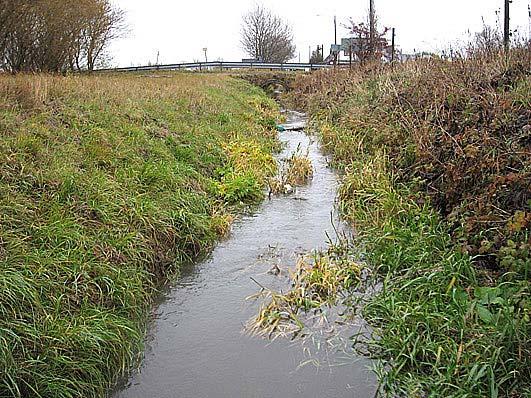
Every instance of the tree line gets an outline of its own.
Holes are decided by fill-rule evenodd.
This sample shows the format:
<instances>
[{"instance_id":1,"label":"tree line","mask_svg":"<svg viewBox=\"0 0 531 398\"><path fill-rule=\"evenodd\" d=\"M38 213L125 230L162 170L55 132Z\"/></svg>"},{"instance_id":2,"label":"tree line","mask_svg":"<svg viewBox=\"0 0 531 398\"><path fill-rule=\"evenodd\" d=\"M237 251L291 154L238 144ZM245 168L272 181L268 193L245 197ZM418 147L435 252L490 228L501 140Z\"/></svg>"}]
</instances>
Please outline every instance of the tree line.
<instances>
[{"instance_id":1,"label":"tree line","mask_svg":"<svg viewBox=\"0 0 531 398\"><path fill-rule=\"evenodd\" d=\"M295 46L292 26L286 21L261 5L257 5L243 16L240 42L243 49L248 55L261 62L274 62L278 63L287 62L295 56L296 46ZM388 27L378 30L377 16L372 6L367 22L358 23L351 19L343 27L348 29L351 35L351 46L345 52L352 56L354 60L363 63L381 60L386 56L391 60L391 48L386 37L389 31ZM323 48L312 53L310 59L310 63L322 63L326 59Z\"/></svg>"},{"instance_id":2,"label":"tree line","mask_svg":"<svg viewBox=\"0 0 531 398\"><path fill-rule=\"evenodd\" d=\"M73 70L91 70L105 62L105 51L110 41L122 34L124 30L124 14L122 10L113 6L109 0L0 0L0 69L12 72L58 72L62 73Z\"/></svg>"}]
</instances>

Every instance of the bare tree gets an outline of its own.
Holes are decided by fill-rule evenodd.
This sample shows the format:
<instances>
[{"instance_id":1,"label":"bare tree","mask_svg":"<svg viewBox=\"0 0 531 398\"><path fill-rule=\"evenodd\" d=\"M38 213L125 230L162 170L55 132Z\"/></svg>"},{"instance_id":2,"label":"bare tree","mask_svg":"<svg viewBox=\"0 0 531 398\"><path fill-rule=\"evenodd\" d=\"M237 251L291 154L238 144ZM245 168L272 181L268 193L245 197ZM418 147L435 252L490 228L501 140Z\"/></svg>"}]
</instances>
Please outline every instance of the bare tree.
<instances>
[{"instance_id":1,"label":"bare tree","mask_svg":"<svg viewBox=\"0 0 531 398\"><path fill-rule=\"evenodd\" d=\"M479 32L475 33L467 45L466 51L467 55L471 56L475 54L482 55L486 55L490 56L499 54L504 48L504 41L503 34L497 26L493 27L488 25L483 20L483 29Z\"/></svg>"},{"instance_id":2,"label":"bare tree","mask_svg":"<svg viewBox=\"0 0 531 398\"><path fill-rule=\"evenodd\" d=\"M15 10L16 12L15 3L13 0L0 0L0 55L2 56L0 59L0 68L4 69L6 60L4 56L6 48L9 42L10 38L10 34L13 29L13 23L15 19Z\"/></svg>"},{"instance_id":3,"label":"bare tree","mask_svg":"<svg viewBox=\"0 0 531 398\"><path fill-rule=\"evenodd\" d=\"M313 51L310 58L310 63L315 64L319 64L324 62L324 60L323 55L319 48L318 49Z\"/></svg>"},{"instance_id":4,"label":"bare tree","mask_svg":"<svg viewBox=\"0 0 531 398\"><path fill-rule=\"evenodd\" d=\"M0 42L0 57L2 60L2 67L11 71L30 70L32 62L35 58L38 51L36 45L38 28L42 23L35 6L28 0L1 0L1 21L0 30L2 33L2 39Z\"/></svg>"},{"instance_id":5,"label":"bare tree","mask_svg":"<svg viewBox=\"0 0 531 398\"><path fill-rule=\"evenodd\" d=\"M32 71L65 72L69 70L80 69L92 70L102 58L105 49L112 39L116 38L123 29L123 12L112 6L109 0L0 0L0 67L13 72Z\"/></svg>"},{"instance_id":6,"label":"bare tree","mask_svg":"<svg viewBox=\"0 0 531 398\"><path fill-rule=\"evenodd\" d=\"M80 27L83 23L82 17L79 12L78 0L43 0L35 2L35 10L37 19L39 23L33 30L34 35L33 39L35 51L32 61L31 69L40 71L61 72L66 72L71 65L71 60L73 56L76 39L81 33Z\"/></svg>"},{"instance_id":7,"label":"bare tree","mask_svg":"<svg viewBox=\"0 0 531 398\"><path fill-rule=\"evenodd\" d=\"M241 44L244 50L251 56L264 62L286 62L294 57L296 48L293 42L293 35L291 26L284 21L279 17L273 14L262 6L258 5L243 17L243 21L241 35Z\"/></svg>"},{"instance_id":8,"label":"bare tree","mask_svg":"<svg viewBox=\"0 0 531 398\"><path fill-rule=\"evenodd\" d=\"M380 61L386 54L386 52L389 48L389 44L386 37L389 31L389 28L385 28L381 31L378 30L375 16L372 17L373 22L365 23L363 22L357 23L351 18L348 25L344 26L349 29L352 36L351 41L352 44L350 49L354 58L360 62L365 63L369 61ZM370 29L371 23L373 24L374 28Z\"/></svg>"},{"instance_id":9,"label":"bare tree","mask_svg":"<svg viewBox=\"0 0 531 398\"><path fill-rule=\"evenodd\" d=\"M121 36L124 31L124 14L122 10L112 6L108 0L84 0L84 4L82 12L83 20L82 30L75 60L77 69L81 69L85 68L91 71L102 61L104 52L111 41Z\"/></svg>"}]
</instances>

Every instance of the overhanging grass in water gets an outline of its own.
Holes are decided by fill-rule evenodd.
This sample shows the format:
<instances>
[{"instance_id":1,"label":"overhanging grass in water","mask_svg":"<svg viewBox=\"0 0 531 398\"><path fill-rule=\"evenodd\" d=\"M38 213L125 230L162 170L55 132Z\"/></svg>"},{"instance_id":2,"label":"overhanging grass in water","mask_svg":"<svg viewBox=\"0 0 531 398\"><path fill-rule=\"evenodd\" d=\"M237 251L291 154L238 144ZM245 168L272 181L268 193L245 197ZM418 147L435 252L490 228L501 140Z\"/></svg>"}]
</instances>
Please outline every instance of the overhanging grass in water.
<instances>
[{"instance_id":1,"label":"overhanging grass in water","mask_svg":"<svg viewBox=\"0 0 531 398\"><path fill-rule=\"evenodd\" d=\"M248 325L250 332L274 338L304 335L310 322L331 306L353 306L341 311L347 324L360 309L373 334L356 334L353 338L354 347L376 360L376 370L379 376L381 396L397 397L460 397L509 396L508 391L524 395L528 392L529 352L528 342L529 309L527 305L530 290L525 283L508 279L500 286L483 287L478 284L470 257L456 251L444 224L428 204L420 205L410 190L389 177L386 155L380 154L373 158L351 164L340 192L341 209L358 231L355 242L329 246L329 250L300 261L291 276L292 288L286 293L264 290L255 297L265 300L258 315ZM364 263L356 261L360 252L350 245L363 247ZM371 278L361 277L361 271L369 266ZM364 296L354 296L359 291Z\"/></svg>"},{"instance_id":2,"label":"overhanging grass in water","mask_svg":"<svg viewBox=\"0 0 531 398\"><path fill-rule=\"evenodd\" d=\"M247 142L265 156L276 146L276 131L269 128L278 109L260 90L226 76L178 74L168 77L110 75L63 77L39 76L0 76L0 397L102 397L116 378L136 362L141 351L145 319L157 283L176 274L180 263L208 250L219 236L227 232L231 219L229 200L220 190L221 177L217 170L232 167L242 159L227 148L244 134ZM255 189L263 190L265 171L261 163L247 164L247 171Z\"/></svg>"},{"instance_id":3,"label":"overhanging grass in water","mask_svg":"<svg viewBox=\"0 0 531 398\"><path fill-rule=\"evenodd\" d=\"M314 169L311 161L309 157L309 148L304 154L299 145L289 158L281 160L279 170L276 176L267 178L270 195L273 194L290 193L295 187L305 185L313 177Z\"/></svg>"},{"instance_id":4,"label":"overhanging grass in water","mask_svg":"<svg viewBox=\"0 0 531 398\"><path fill-rule=\"evenodd\" d=\"M329 307L340 304L344 304L351 299L351 293L359 286L362 267L354 258L350 247L346 241L340 241L336 244L331 244L326 252L318 252L300 257L294 269L290 271L290 277L291 287L287 293L277 292L263 288L261 292L249 298L264 300L257 316L248 323L247 330L252 334L273 338L298 336L305 329L308 320L306 315L310 312L319 313Z\"/></svg>"}]
</instances>

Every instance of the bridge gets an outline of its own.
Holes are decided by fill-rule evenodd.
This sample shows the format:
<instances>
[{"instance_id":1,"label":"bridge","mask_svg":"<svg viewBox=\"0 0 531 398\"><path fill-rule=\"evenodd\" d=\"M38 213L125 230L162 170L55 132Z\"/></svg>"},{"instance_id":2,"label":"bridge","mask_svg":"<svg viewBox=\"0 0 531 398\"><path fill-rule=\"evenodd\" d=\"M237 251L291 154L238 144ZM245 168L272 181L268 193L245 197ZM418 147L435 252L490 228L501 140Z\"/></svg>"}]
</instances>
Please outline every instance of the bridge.
<instances>
[{"instance_id":1,"label":"bridge","mask_svg":"<svg viewBox=\"0 0 531 398\"><path fill-rule=\"evenodd\" d=\"M95 72L126 72L149 71L174 71L178 70L201 71L219 70L250 69L270 70L289 71L307 71L330 68L334 65L326 64L300 63L273 63L251 62L235 62L216 61L212 62L202 62L156 65L138 66L114 68L99 69Z\"/></svg>"}]
</instances>

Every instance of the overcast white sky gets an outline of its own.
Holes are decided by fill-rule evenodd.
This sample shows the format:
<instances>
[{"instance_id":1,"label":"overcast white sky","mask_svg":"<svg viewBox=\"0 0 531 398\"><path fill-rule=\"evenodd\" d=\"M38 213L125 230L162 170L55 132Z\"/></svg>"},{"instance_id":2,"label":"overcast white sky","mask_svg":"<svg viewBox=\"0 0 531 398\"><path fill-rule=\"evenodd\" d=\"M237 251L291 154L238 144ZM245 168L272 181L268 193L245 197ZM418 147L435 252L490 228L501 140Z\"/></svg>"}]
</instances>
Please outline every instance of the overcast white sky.
<instances>
[{"instance_id":1,"label":"overcast white sky","mask_svg":"<svg viewBox=\"0 0 531 398\"><path fill-rule=\"evenodd\" d=\"M119 40L112 45L113 65L124 66L146 64L150 61L154 63L160 50L159 63L190 62L194 60L204 60L203 47L208 48L208 60L238 61L246 56L240 47L239 40L242 15L258 3L253 0L149 0L111 0L125 11L129 32L126 38ZM496 12L502 10L504 0L374 0L381 25L397 28L397 43L407 54L416 51L436 51L445 48L448 43L465 39L468 31L481 31L483 17L488 24L495 25L498 19ZM309 46L315 47L319 44L324 44L327 53L333 40L333 16L338 15L338 39L347 36L347 30L341 26L350 16L359 21L366 18L369 0L261 0L262 4L292 24L298 53L303 62L308 60ZM529 30L528 8L531 0L514 0L512 6L512 25L527 35Z\"/></svg>"}]
</instances>

